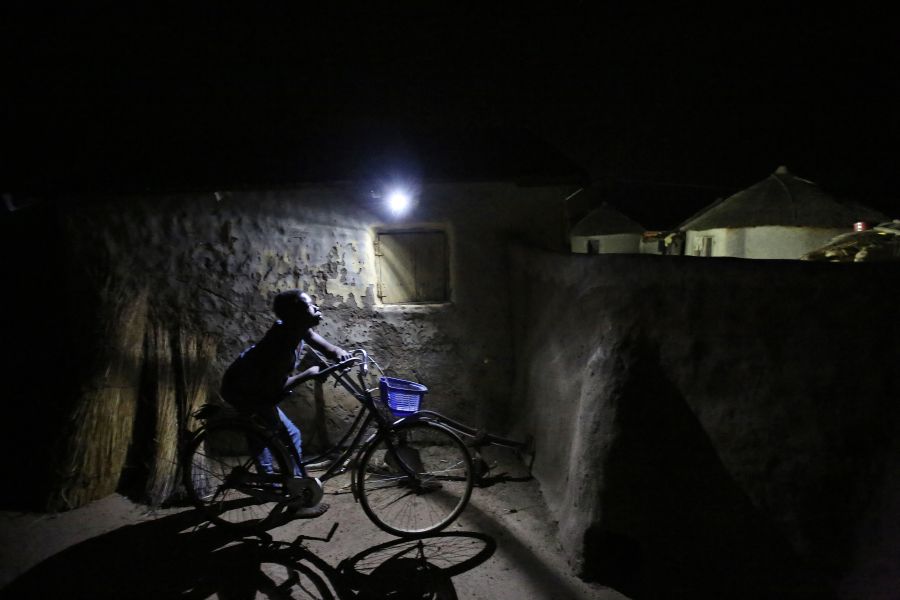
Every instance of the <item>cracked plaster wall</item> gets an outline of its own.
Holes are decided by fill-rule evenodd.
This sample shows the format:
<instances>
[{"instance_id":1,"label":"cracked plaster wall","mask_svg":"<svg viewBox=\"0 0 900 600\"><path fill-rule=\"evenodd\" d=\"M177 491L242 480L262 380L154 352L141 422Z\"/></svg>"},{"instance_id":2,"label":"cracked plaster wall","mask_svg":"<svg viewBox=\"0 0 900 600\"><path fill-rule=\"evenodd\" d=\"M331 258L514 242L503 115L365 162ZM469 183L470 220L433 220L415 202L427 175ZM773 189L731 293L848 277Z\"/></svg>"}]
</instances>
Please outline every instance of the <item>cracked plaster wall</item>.
<instances>
[{"instance_id":1,"label":"cracked plaster wall","mask_svg":"<svg viewBox=\"0 0 900 600\"><path fill-rule=\"evenodd\" d=\"M408 219L396 220L383 212L380 204L360 196L352 185L338 185L271 191L159 195L110 199L84 198L60 204L71 290L76 293L110 275L151 289L151 311L158 321L187 323L191 329L212 335L219 343L214 388L228 363L245 347L260 337L272 322L271 301L276 292L293 287L308 290L322 308L325 318L318 331L344 348L365 347L391 375L424 382L430 389L426 406L476 425L504 429L512 378L507 251L509 241L525 242L549 249L564 245L563 198L573 191L568 187L523 187L502 183L425 185L420 192L418 205ZM373 235L377 228L411 228L422 225L443 227L449 234L452 302L438 305L385 306L375 297L376 277ZM312 383L301 386L283 408L301 423L307 443L314 446L324 434L333 438L355 408L355 400L328 385L324 386L327 432L313 425L317 417Z\"/></svg>"}]
</instances>

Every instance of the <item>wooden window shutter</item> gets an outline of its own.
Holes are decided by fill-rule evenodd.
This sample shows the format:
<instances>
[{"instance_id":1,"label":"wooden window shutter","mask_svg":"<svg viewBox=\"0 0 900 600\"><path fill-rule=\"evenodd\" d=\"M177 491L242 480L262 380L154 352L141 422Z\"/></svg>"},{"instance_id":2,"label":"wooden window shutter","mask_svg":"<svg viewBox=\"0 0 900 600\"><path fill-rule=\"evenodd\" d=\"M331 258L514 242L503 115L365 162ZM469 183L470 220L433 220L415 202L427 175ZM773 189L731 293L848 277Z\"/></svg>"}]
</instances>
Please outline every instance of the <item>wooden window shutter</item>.
<instances>
[{"instance_id":1,"label":"wooden window shutter","mask_svg":"<svg viewBox=\"0 0 900 600\"><path fill-rule=\"evenodd\" d=\"M376 254L378 262L379 295L384 304L440 302L448 300L448 267L446 234L441 231L428 231L426 232L385 232L378 234L376 244Z\"/></svg>"}]
</instances>

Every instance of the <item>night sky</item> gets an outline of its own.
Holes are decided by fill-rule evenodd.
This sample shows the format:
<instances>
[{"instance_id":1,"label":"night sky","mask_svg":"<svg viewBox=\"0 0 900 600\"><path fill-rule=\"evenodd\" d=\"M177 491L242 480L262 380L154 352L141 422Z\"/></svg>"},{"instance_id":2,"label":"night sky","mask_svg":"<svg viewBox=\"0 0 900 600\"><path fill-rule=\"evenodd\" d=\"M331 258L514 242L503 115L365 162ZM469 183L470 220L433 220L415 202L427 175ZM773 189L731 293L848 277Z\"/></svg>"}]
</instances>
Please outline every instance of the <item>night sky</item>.
<instances>
[{"instance_id":1,"label":"night sky","mask_svg":"<svg viewBox=\"0 0 900 600\"><path fill-rule=\"evenodd\" d=\"M782 9L780 13L730 8L725 12L599 10L578 2L550 12L510 13L491 11L403 14L366 10L321 18L296 12L214 15L111 9L98 13L13 14L2 20L6 74L3 188L20 192L43 187L90 187L128 178L152 183L239 173L249 180L289 172L298 161L312 165L335 156L325 145L353 145L354 135L370 135L358 147L377 145L379 136L406 129L460 131L489 128L524 130L551 145L582 168L593 181L607 183L623 210L685 217L704 204L761 180L781 164L839 195L850 196L899 216L900 195L895 184L900 91L896 42L885 15Z\"/></svg>"}]
</instances>

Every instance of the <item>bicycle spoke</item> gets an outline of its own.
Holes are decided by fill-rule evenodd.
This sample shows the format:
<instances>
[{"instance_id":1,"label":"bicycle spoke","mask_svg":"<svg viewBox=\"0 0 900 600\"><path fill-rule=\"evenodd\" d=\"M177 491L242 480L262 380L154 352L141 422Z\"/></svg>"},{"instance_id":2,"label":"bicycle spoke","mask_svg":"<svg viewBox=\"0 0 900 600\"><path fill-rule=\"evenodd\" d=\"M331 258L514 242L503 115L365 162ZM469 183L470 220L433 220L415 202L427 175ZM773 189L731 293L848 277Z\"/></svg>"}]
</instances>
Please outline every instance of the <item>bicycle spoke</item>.
<instances>
[{"instance_id":1,"label":"bicycle spoke","mask_svg":"<svg viewBox=\"0 0 900 600\"><path fill-rule=\"evenodd\" d=\"M393 504L414 493L413 491L410 491L406 493L391 501L386 503L387 504L382 505L383 509Z\"/></svg>"},{"instance_id":2,"label":"bicycle spoke","mask_svg":"<svg viewBox=\"0 0 900 600\"><path fill-rule=\"evenodd\" d=\"M193 501L217 523L246 527L262 526L274 512L281 500L271 497L280 487L277 472L285 472L285 460L283 454L255 429L247 426L233 423L209 425L202 435L192 442L185 469L185 484ZM256 448L258 452L267 447L272 457L273 473L268 473L260 469L259 460L248 448Z\"/></svg>"},{"instance_id":3,"label":"bicycle spoke","mask_svg":"<svg viewBox=\"0 0 900 600\"><path fill-rule=\"evenodd\" d=\"M380 438L365 452L359 467L358 481L363 509L378 526L396 535L417 535L441 529L453 521L468 501L472 484L471 461L467 451L458 438L443 428L432 424L417 422L404 425L391 433L390 445L385 437ZM399 471L407 469L418 472L415 478Z\"/></svg>"}]
</instances>

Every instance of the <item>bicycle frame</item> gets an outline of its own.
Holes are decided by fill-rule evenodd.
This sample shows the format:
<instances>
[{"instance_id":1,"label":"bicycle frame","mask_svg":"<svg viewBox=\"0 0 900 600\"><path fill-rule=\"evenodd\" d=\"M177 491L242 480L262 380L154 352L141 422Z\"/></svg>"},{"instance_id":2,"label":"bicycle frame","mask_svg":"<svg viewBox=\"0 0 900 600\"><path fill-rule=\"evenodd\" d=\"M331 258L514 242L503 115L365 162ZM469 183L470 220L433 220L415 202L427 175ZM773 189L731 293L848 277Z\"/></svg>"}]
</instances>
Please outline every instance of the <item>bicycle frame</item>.
<instances>
[{"instance_id":1,"label":"bicycle frame","mask_svg":"<svg viewBox=\"0 0 900 600\"><path fill-rule=\"evenodd\" d=\"M370 390L366 388L361 367L357 372L357 381L353 380L347 372L352 366L348 370L332 371L329 375L335 379L335 385L339 384L360 403L361 408L350 427L338 442L318 456L301 462L303 466L313 463L323 456L327 456L339 448L344 448L339 455L318 479L323 482L350 470L353 456L381 433L388 430L399 421L389 421L379 410ZM417 474L400 459L399 464L406 475L417 479ZM327 366L326 361L318 352L310 348L311 353L321 365ZM376 425L376 431L364 440L362 439L369 427L374 421ZM363 363L369 361L364 351L360 351L364 354ZM393 450L393 443L388 440L388 446ZM344 445L352 437L349 445ZM291 448L292 455L296 452Z\"/></svg>"},{"instance_id":2,"label":"bicycle frame","mask_svg":"<svg viewBox=\"0 0 900 600\"><path fill-rule=\"evenodd\" d=\"M408 418L412 419L436 422L448 428L461 437L465 436L473 439L466 444L471 447L476 448L488 445L499 446L521 451L528 445L528 442L518 442L490 434L484 431L463 424L450 418L433 411L421 410Z\"/></svg>"},{"instance_id":3,"label":"bicycle frame","mask_svg":"<svg viewBox=\"0 0 900 600\"><path fill-rule=\"evenodd\" d=\"M205 422L189 443L189 452L186 456L185 484L193 501L219 524L255 526L269 523L283 513L316 506L324 493L323 482L352 471L349 488L367 515L380 529L403 538L444 528L459 516L468 501L474 484L486 471L472 460L472 449L489 443L520 449L521 444L491 436L432 411L419 411L402 417L392 411L387 393L377 393L385 385L375 385L374 376L385 373L373 359L375 372L369 374L369 356L360 348L345 360L329 366L314 349L312 355L322 365L314 377L319 381L331 378L359 402L359 409L337 443L317 457L304 460L280 419L274 422L260 414L215 418L222 409L207 405L194 415ZM226 498L242 501L246 499L272 505L248 514L245 507L220 504ZM241 429L248 442L243 451L232 455L230 441ZM271 470L261 451L269 447L277 470ZM316 476L308 474L307 468L324 457L328 458L316 466ZM286 393L296 385L311 378L294 378ZM460 438L465 435L474 438L475 444L467 444ZM208 447L224 449L224 453L214 451L207 454ZM237 464L229 461L231 456L239 456ZM387 504L373 499L392 498ZM208 460L215 470L207 470ZM399 510L393 505L402 500ZM210 440L211 446L201 445Z\"/></svg>"},{"instance_id":4,"label":"bicycle frame","mask_svg":"<svg viewBox=\"0 0 900 600\"><path fill-rule=\"evenodd\" d=\"M384 414L391 414L386 402L381 411L366 384L363 377L369 357L362 349L355 351L363 354L362 365L350 365L345 369L329 371L328 376L335 379L335 388L339 384L360 403L361 408L352 423L339 440L326 450L313 457L301 460L293 444L281 442L290 458L299 465L304 477L308 476L306 472L306 465L321 462L323 458L338 453L318 479L323 483L352 469L354 456L379 435L402 422L412 422L423 421L435 423L447 429L462 439L469 438L465 445L476 450L487 445L501 446L520 452L527 448L528 442L518 442L496 436L466 425L433 411L422 410L406 417L390 420ZM329 365L322 355L310 347L311 354L323 369L334 369L335 365ZM417 474L401 459L397 463L407 476L418 480ZM366 432L374 423L376 431L364 439ZM391 452L395 450L393 440L388 439L387 444ZM352 379L350 371L356 368L356 380Z\"/></svg>"},{"instance_id":5,"label":"bicycle frame","mask_svg":"<svg viewBox=\"0 0 900 600\"><path fill-rule=\"evenodd\" d=\"M350 469L350 460L353 453L369 442L379 433L402 421L427 421L436 423L450 430L462 439L471 438L466 445L476 450L484 446L490 445L504 447L519 452L524 452L529 445L529 441L519 442L490 434L482 430L468 426L434 411L422 410L396 421L388 421L378 409L370 390L366 388L361 372L357 372L358 382L351 379L345 371L335 371L330 374L343 388L360 402L362 408L355 418L352 424L337 443L317 456L301 462L304 466L313 463L343 447L344 449L320 478L323 482ZM378 431L359 445L364 433L373 421L377 421ZM322 366L328 367L327 362L318 352L310 348L311 353ZM402 464L403 469L410 475L415 475ZM369 360L364 350L360 350L364 356L363 361ZM345 445L352 434L353 438L349 446ZM385 403L385 412L390 410Z\"/></svg>"}]
</instances>

